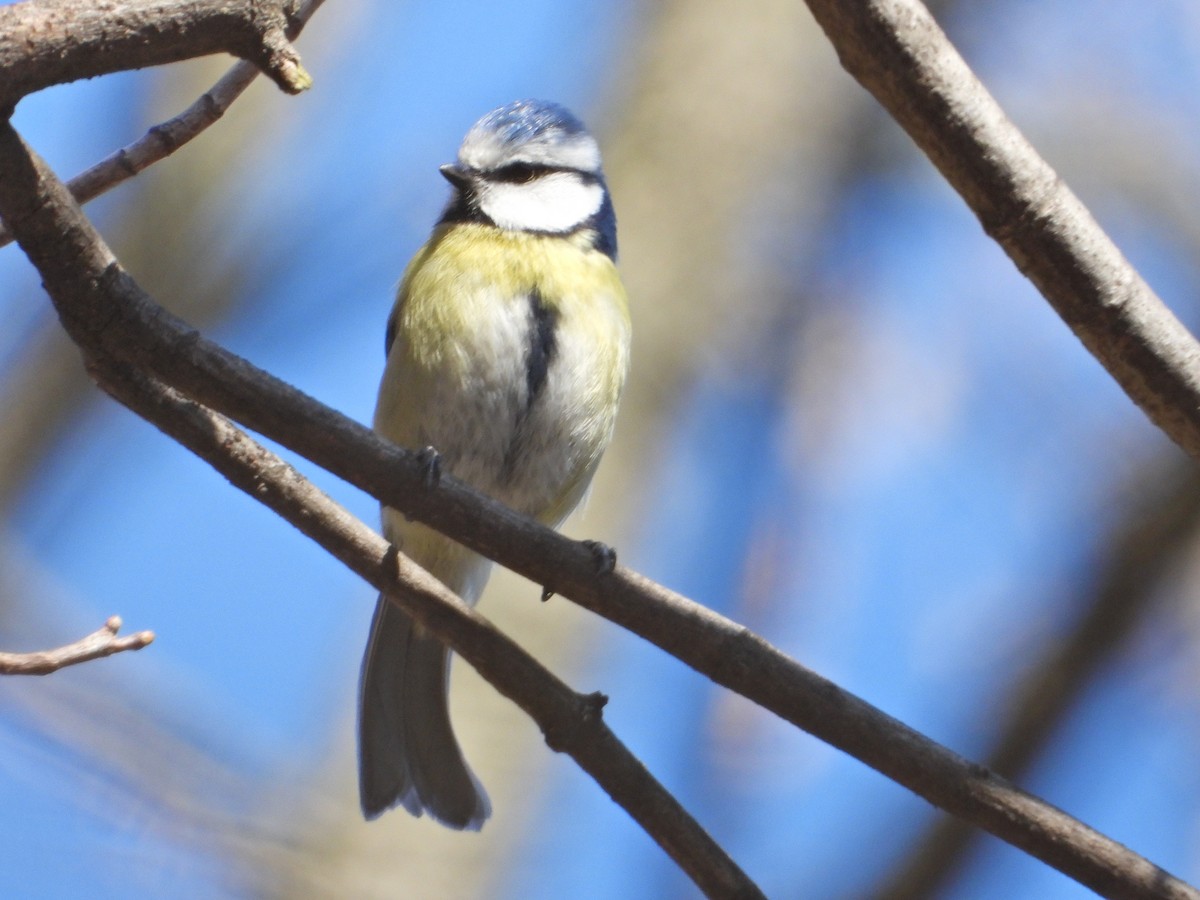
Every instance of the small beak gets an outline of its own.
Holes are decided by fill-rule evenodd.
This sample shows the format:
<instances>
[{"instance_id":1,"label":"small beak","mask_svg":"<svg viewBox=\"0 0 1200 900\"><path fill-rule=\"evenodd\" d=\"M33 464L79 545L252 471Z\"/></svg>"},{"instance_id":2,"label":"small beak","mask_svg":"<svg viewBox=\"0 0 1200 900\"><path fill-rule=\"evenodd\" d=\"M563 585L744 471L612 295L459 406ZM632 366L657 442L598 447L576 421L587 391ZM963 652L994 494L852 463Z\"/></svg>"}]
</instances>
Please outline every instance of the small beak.
<instances>
[{"instance_id":1,"label":"small beak","mask_svg":"<svg viewBox=\"0 0 1200 900\"><path fill-rule=\"evenodd\" d=\"M470 171L464 167L457 164L447 164L439 167L439 171L457 190L466 190L471 184L472 180Z\"/></svg>"}]
</instances>

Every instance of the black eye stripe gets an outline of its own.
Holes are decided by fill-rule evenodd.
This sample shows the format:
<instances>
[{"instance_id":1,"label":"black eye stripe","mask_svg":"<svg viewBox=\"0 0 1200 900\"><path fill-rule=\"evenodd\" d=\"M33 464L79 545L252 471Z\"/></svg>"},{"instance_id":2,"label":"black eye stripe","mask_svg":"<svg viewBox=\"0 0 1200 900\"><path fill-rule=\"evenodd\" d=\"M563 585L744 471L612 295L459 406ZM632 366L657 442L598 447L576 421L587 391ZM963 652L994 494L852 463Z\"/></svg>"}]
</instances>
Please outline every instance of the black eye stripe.
<instances>
[{"instance_id":1,"label":"black eye stripe","mask_svg":"<svg viewBox=\"0 0 1200 900\"><path fill-rule=\"evenodd\" d=\"M547 166L524 163L513 163L487 173L486 177L490 180L512 183L526 183L555 170Z\"/></svg>"},{"instance_id":2,"label":"black eye stripe","mask_svg":"<svg viewBox=\"0 0 1200 900\"><path fill-rule=\"evenodd\" d=\"M485 180L508 183L529 183L543 176L555 173L568 173L576 175L585 183L593 183L599 179L591 173L571 168L531 163L517 162L482 173Z\"/></svg>"}]
</instances>

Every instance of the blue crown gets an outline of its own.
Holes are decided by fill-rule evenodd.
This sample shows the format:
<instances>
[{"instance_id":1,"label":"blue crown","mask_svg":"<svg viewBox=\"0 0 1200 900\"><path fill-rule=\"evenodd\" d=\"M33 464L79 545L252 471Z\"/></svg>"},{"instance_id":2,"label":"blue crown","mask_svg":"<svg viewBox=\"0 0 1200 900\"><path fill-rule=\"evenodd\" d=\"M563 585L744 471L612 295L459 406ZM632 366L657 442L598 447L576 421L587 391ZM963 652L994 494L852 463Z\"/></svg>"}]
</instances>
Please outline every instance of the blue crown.
<instances>
[{"instance_id":1,"label":"blue crown","mask_svg":"<svg viewBox=\"0 0 1200 900\"><path fill-rule=\"evenodd\" d=\"M599 148L580 120L564 107L556 103L537 100L522 100L501 107L483 116L466 134L459 151L460 164L481 171L487 171L516 162L577 170L596 175L600 173L600 157Z\"/></svg>"},{"instance_id":2,"label":"blue crown","mask_svg":"<svg viewBox=\"0 0 1200 900\"><path fill-rule=\"evenodd\" d=\"M541 137L564 139L586 132L586 128L578 118L563 106L555 102L529 99L509 103L486 114L471 129L492 131L507 144L522 143Z\"/></svg>"}]
</instances>

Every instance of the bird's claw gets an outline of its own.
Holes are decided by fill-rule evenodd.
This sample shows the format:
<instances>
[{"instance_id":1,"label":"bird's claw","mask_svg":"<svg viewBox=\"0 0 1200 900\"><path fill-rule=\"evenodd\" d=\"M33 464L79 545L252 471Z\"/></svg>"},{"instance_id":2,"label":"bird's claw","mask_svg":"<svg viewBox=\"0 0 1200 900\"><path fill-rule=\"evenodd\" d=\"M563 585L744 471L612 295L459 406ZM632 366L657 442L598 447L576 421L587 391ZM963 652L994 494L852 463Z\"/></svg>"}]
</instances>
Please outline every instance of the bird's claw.
<instances>
[{"instance_id":1,"label":"bird's claw","mask_svg":"<svg viewBox=\"0 0 1200 900\"><path fill-rule=\"evenodd\" d=\"M617 559L616 551L611 547L601 542L588 540L581 543L592 553L595 565L595 574L599 576L608 575L614 571Z\"/></svg>"},{"instance_id":2,"label":"bird's claw","mask_svg":"<svg viewBox=\"0 0 1200 900\"><path fill-rule=\"evenodd\" d=\"M441 474L441 455L434 446L427 446L416 452L416 460L422 468L422 478L425 488L436 488L440 482Z\"/></svg>"}]
</instances>

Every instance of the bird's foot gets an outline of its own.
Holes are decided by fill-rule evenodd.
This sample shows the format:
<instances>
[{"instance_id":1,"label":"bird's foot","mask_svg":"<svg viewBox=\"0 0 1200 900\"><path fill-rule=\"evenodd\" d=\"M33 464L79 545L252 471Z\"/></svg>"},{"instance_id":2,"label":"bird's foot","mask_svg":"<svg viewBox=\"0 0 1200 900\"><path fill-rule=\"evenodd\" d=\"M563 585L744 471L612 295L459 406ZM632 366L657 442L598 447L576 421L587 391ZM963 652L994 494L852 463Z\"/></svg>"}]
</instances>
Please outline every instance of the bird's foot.
<instances>
[{"instance_id":1,"label":"bird's foot","mask_svg":"<svg viewBox=\"0 0 1200 900\"><path fill-rule=\"evenodd\" d=\"M581 543L592 553L595 565L595 576L601 576L611 574L615 569L617 558L616 551L608 545L597 541L586 540Z\"/></svg>"},{"instance_id":2,"label":"bird's foot","mask_svg":"<svg viewBox=\"0 0 1200 900\"><path fill-rule=\"evenodd\" d=\"M439 485L441 477L441 455L434 446L427 446L416 452L416 460L422 468L422 476L424 487L432 489Z\"/></svg>"}]
</instances>

